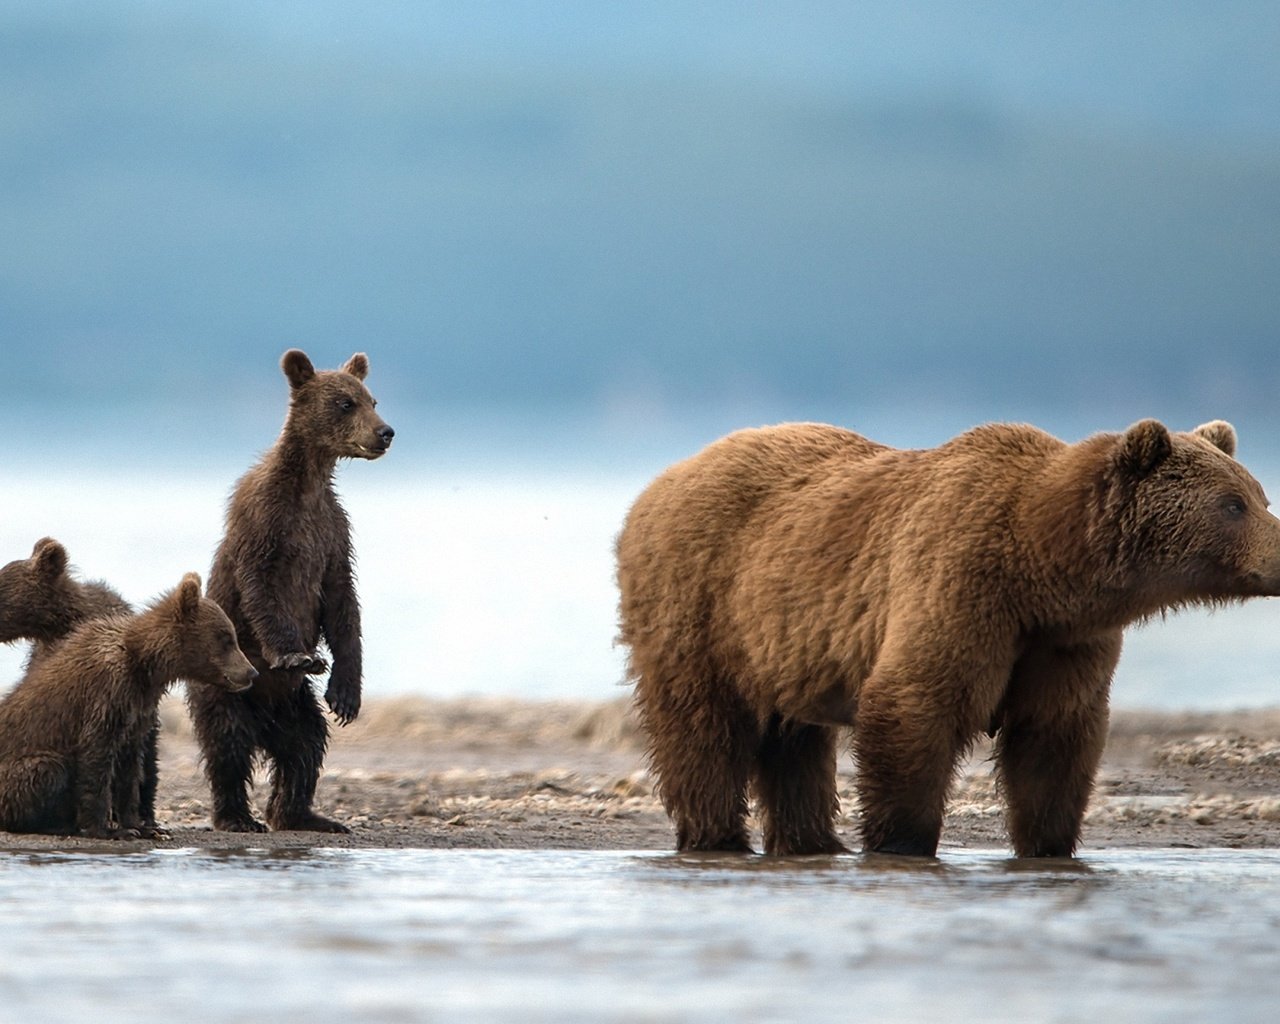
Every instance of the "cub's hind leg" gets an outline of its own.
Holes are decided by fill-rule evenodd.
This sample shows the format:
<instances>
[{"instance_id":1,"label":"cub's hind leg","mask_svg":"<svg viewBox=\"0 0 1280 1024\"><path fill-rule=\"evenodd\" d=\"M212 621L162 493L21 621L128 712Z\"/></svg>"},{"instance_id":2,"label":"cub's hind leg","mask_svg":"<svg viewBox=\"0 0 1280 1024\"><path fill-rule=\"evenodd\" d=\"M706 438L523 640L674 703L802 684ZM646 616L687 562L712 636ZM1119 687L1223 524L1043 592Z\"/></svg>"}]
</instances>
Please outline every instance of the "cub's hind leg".
<instances>
[{"instance_id":1,"label":"cub's hind leg","mask_svg":"<svg viewBox=\"0 0 1280 1024\"><path fill-rule=\"evenodd\" d=\"M71 835L76 833L76 806L72 784L72 774L63 758L50 754L38 754L0 763L0 829L13 832Z\"/></svg>"},{"instance_id":2,"label":"cub's hind leg","mask_svg":"<svg viewBox=\"0 0 1280 1024\"><path fill-rule=\"evenodd\" d=\"M270 759L272 791L267 808L267 820L273 830L345 833L351 831L346 825L318 814L312 807L328 741L328 726L310 685L304 682L295 687L292 693L274 705L274 717L269 727L263 730L263 745Z\"/></svg>"},{"instance_id":3,"label":"cub's hind leg","mask_svg":"<svg viewBox=\"0 0 1280 1024\"><path fill-rule=\"evenodd\" d=\"M263 720L269 716L269 705L264 707L256 693L228 693L205 686L192 686L187 688L187 698L195 734L200 745L205 775L211 790L213 827L218 830L236 832L266 832L266 825L253 817L249 795L253 780L253 767Z\"/></svg>"}]
</instances>

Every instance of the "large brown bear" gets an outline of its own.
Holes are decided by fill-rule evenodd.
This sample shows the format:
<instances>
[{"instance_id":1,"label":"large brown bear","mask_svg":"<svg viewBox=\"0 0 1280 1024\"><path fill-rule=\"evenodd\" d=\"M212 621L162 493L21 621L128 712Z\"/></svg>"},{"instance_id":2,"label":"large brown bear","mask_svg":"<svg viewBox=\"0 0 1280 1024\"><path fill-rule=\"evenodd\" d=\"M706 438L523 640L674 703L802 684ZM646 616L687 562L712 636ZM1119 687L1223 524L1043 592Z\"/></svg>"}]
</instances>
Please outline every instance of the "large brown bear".
<instances>
[{"instance_id":1,"label":"large brown bear","mask_svg":"<svg viewBox=\"0 0 1280 1024\"><path fill-rule=\"evenodd\" d=\"M1220 420L1181 434L1150 420L1068 445L1031 426L987 424L931 450L896 450L832 426L797 424L734 433L660 475L634 503L617 543L621 628L653 768L681 850L748 850L747 793L752 786L762 813L765 850L778 855L842 851L834 831L837 730L852 726L865 850L934 856L956 761L980 732L992 732L1013 846L1019 856L1070 856L1074 851L1107 730L1109 686L1126 625L1168 608L1280 593L1280 528L1259 485L1234 459L1235 429Z\"/></svg>"},{"instance_id":2,"label":"large brown bear","mask_svg":"<svg viewBox=\"0 0 1280 1024\"><path fill-rule=\"evenodd\" d=\"M0 705L0 830L76 834L104 838L127 838L154 834L141 819L139 806L141 750L154 725L157 704L165 690L179 678L192 686L237 690L247 688L257 674L238 647L232 623L216 604L200 596L200 578L192 572L171 592L142 613L110 615L86 621L36 664Z\"/></svg>"},{"instance_id":3,"label":"large brown bear","mask_svg":"<svg viewBox=\"0 0 1280 1024\"><path fill-rule=\"evenodd\" d=\"M333 475L339 458L377 459L387 452L395 432L375 413L375 401L363 383L370 367L364 353L355 353L339 371L316 371L303 351L289 350L280 363L291 388L289 410L279 439L238 482L227 511L225 535L215 555L207 592L233 620L243 649L260 674L253 689L243 694L189 688L188 699L212 794L214 828L231 831L264 831L266 826L253 817L248 799L254 760L260 751L271 761L272 791L265 814L272 829L346 832L348 828L311 810L327 744L328 726L306 676L323 673L328 666L317 650L322 638L333 660L325 700L341 725L356 718L361 700L362 646L349 522L333 488Z\"/></svg>"},{"instance_id":4,"label":"large brown bear","mask_svg":"<svg viewBox=\"0 0 1280 1024\"><path fill-rule=\"evenodd\" d=\"M0 644L23 639L33 640L24 675L49 656L74 628L86 621L111 615L130 614L134 611L118 592L102 581L79 581L70 574L67 553L63 545L50 537L37 541L29 558L11 562L0 568ZM143 827L149 834L163 834L154 816L158 776L159 714L144 743L142 751L142 779L139 816ZM118 780L131 779L133 774L128 766L120 766L114 775Z\"/></svg>"}]
</instances>

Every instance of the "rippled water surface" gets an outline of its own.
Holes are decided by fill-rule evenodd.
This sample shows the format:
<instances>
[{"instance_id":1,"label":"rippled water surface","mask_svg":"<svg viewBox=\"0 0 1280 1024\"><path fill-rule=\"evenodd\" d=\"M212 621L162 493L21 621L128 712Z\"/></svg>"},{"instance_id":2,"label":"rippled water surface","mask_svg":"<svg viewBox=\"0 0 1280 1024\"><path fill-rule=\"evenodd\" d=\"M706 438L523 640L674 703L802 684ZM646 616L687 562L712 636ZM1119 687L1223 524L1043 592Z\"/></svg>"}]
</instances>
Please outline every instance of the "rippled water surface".
<instances>
[{"instance_id":1,"label":"rippled water surface","mask_svg":"<svg viewBox=\"0 0 1280 1024\"><path fill-rule=\"evenodd\" d=\"M218 853L168 849L129 855L0 853L0 1020L421 1021L937 1020L942 1021L1271 1021L1280 1000L1280 851L1155 851L1098 853L1076 863L1017 863L992 852L946 851L941 861L918 864L893 858L784 860L590 852L365 850Z\"/></svg>"}]
</instances>

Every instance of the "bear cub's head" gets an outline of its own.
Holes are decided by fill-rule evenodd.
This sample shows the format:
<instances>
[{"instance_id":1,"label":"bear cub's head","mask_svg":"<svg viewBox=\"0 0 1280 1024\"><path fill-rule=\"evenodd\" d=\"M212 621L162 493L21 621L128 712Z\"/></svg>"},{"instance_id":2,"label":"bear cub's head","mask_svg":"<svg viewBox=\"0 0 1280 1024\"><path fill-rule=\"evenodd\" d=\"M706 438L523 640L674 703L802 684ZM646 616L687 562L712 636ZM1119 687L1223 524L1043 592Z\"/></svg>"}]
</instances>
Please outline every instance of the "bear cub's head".
<instances>
[{"instance_id":1,"label":"bear cub's head","mask_svg":"<svg viewBox=\"0 0 1280 1024\"><path fill-rule=\"evenodd\" d=\"M1260 485L1235 458L1237 433L1224 421L1213 421L1188 432L1172 432L1156 420L1143 420L1115 439L1110 468L1111 481L1125 508L1122 546L1131 569L1169 591L1171 601L1213 601L1260 596L1280 596L1280 520L1268 511L1268 500Z\"/></svg>"},{"instance_id":2,"label":"bear cub's head","mask_svg":"<svg viewBox=\"0 0 1280 1024\"><path fill-rule=\"evenodd\" d=\"M182 678L235 692L248 690L258 673L239 647L234 627L229 618L215 602L202 596L200 576L193 572L185 575L178 587L160 600L156 605L168 613L178 654L179 672Z\"/></svg>"},{"instance_id":3,"label":"bear cub's head","mask_svg":"<svg viewBox=\"0 0 1280 1024\"><path fill-rule=\"evenodd\" d=\"M73 623L76 601L74 585L68 571L68 555L62 544L50 537L37 541L29 558L12 561L0 568L0 642L9 642L20 638L55 639L65 634Z\"/></svg>"},{"instance_id":4,"label":"bear cub's head","mask_svg":"<svg viewBox=\"0 0 1280 1024\"><path fill-rule=\"evenodd\" d=\"M369 372L369 362L365 353L356 353L337 371L316 371L306 353L293 348L283 355L281 365L291 389L288 428L300 434L310 450L324 453L335 458L353 458L376 459L387 453L396 432L375 412L377 403L363 383Z\"/></svg>"}]
</instances>

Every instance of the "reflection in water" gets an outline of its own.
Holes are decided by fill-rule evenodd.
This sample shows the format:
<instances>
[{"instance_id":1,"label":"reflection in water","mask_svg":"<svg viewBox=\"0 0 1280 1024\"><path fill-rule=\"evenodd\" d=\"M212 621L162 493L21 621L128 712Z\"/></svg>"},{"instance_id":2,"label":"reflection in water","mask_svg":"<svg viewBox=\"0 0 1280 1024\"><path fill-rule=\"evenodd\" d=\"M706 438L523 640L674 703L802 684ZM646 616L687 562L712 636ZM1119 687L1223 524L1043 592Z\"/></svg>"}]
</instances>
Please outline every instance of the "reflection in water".
<instances>
[{"instance_id":1,"label":"reflection in water","mask_svg":"<svg viewBox=\"0 0 1280 1024\"><path fill-rule=\"evenodd\" d=\"M806 887L830 883L847 889L851 884L850 871L858 872L871 889L883 885L893 888L913 881L920 884L951 883L972 889L1006 886L1016 891L1055 886L1064 877L1076 884L1081 876L1095 876L1095 868L1088 860L1067 858L1037 860L1010 858L983 859L980 869L964 860L956 861L954 852L945 852L941 858L924 858L872 853L849 856L765 857L713 852L643 855L646 866L653 870L669 870L692 886L703 888L720 884L736 885L740 876L764 876Z\"/></svg>"},{"instance_id":2,"label":"reflection in water","mask_svg":"<svg viewBox=\"0 0 1280 1024\"><path fill-rule=\"evenodd\" d=\"M35 867L62 867L70 863L85 867L94 865L102 869L128 864L132 867L162 868L168 858L194 858L211 862L224 861L238 869L290 866L311 861L320 862L321 849L295 848L239 848L223 849L169 848L160 847L144 851L126 848L105 840L100 848L88 853L81 849L75 852L18 850L0 852L0 856Z\"/></svg>"},{"instance_id":3,"label":"reflection in water","mask_svg":"<svg viewBox=\"0 0 1280 1024\"><path fill-rule=\"evenodd\" d=\"M524 1021L746 1019L1138 1020L1265 1020L1280 995L1272 939L1280 917L1280 854L1273 851L1150 851L1095 854L1084 861L1019 862L994 854L947 850L936 862L884 857L771 858L546 851L323 850L167 851L122 854L0 854L0 897L7 921L0 937L0 1003L8 1019L133 1019L142 1004L150 1015L195 1020L283 1019L387 1021L520 1019Z\"/></svg>"}]
</instances>

